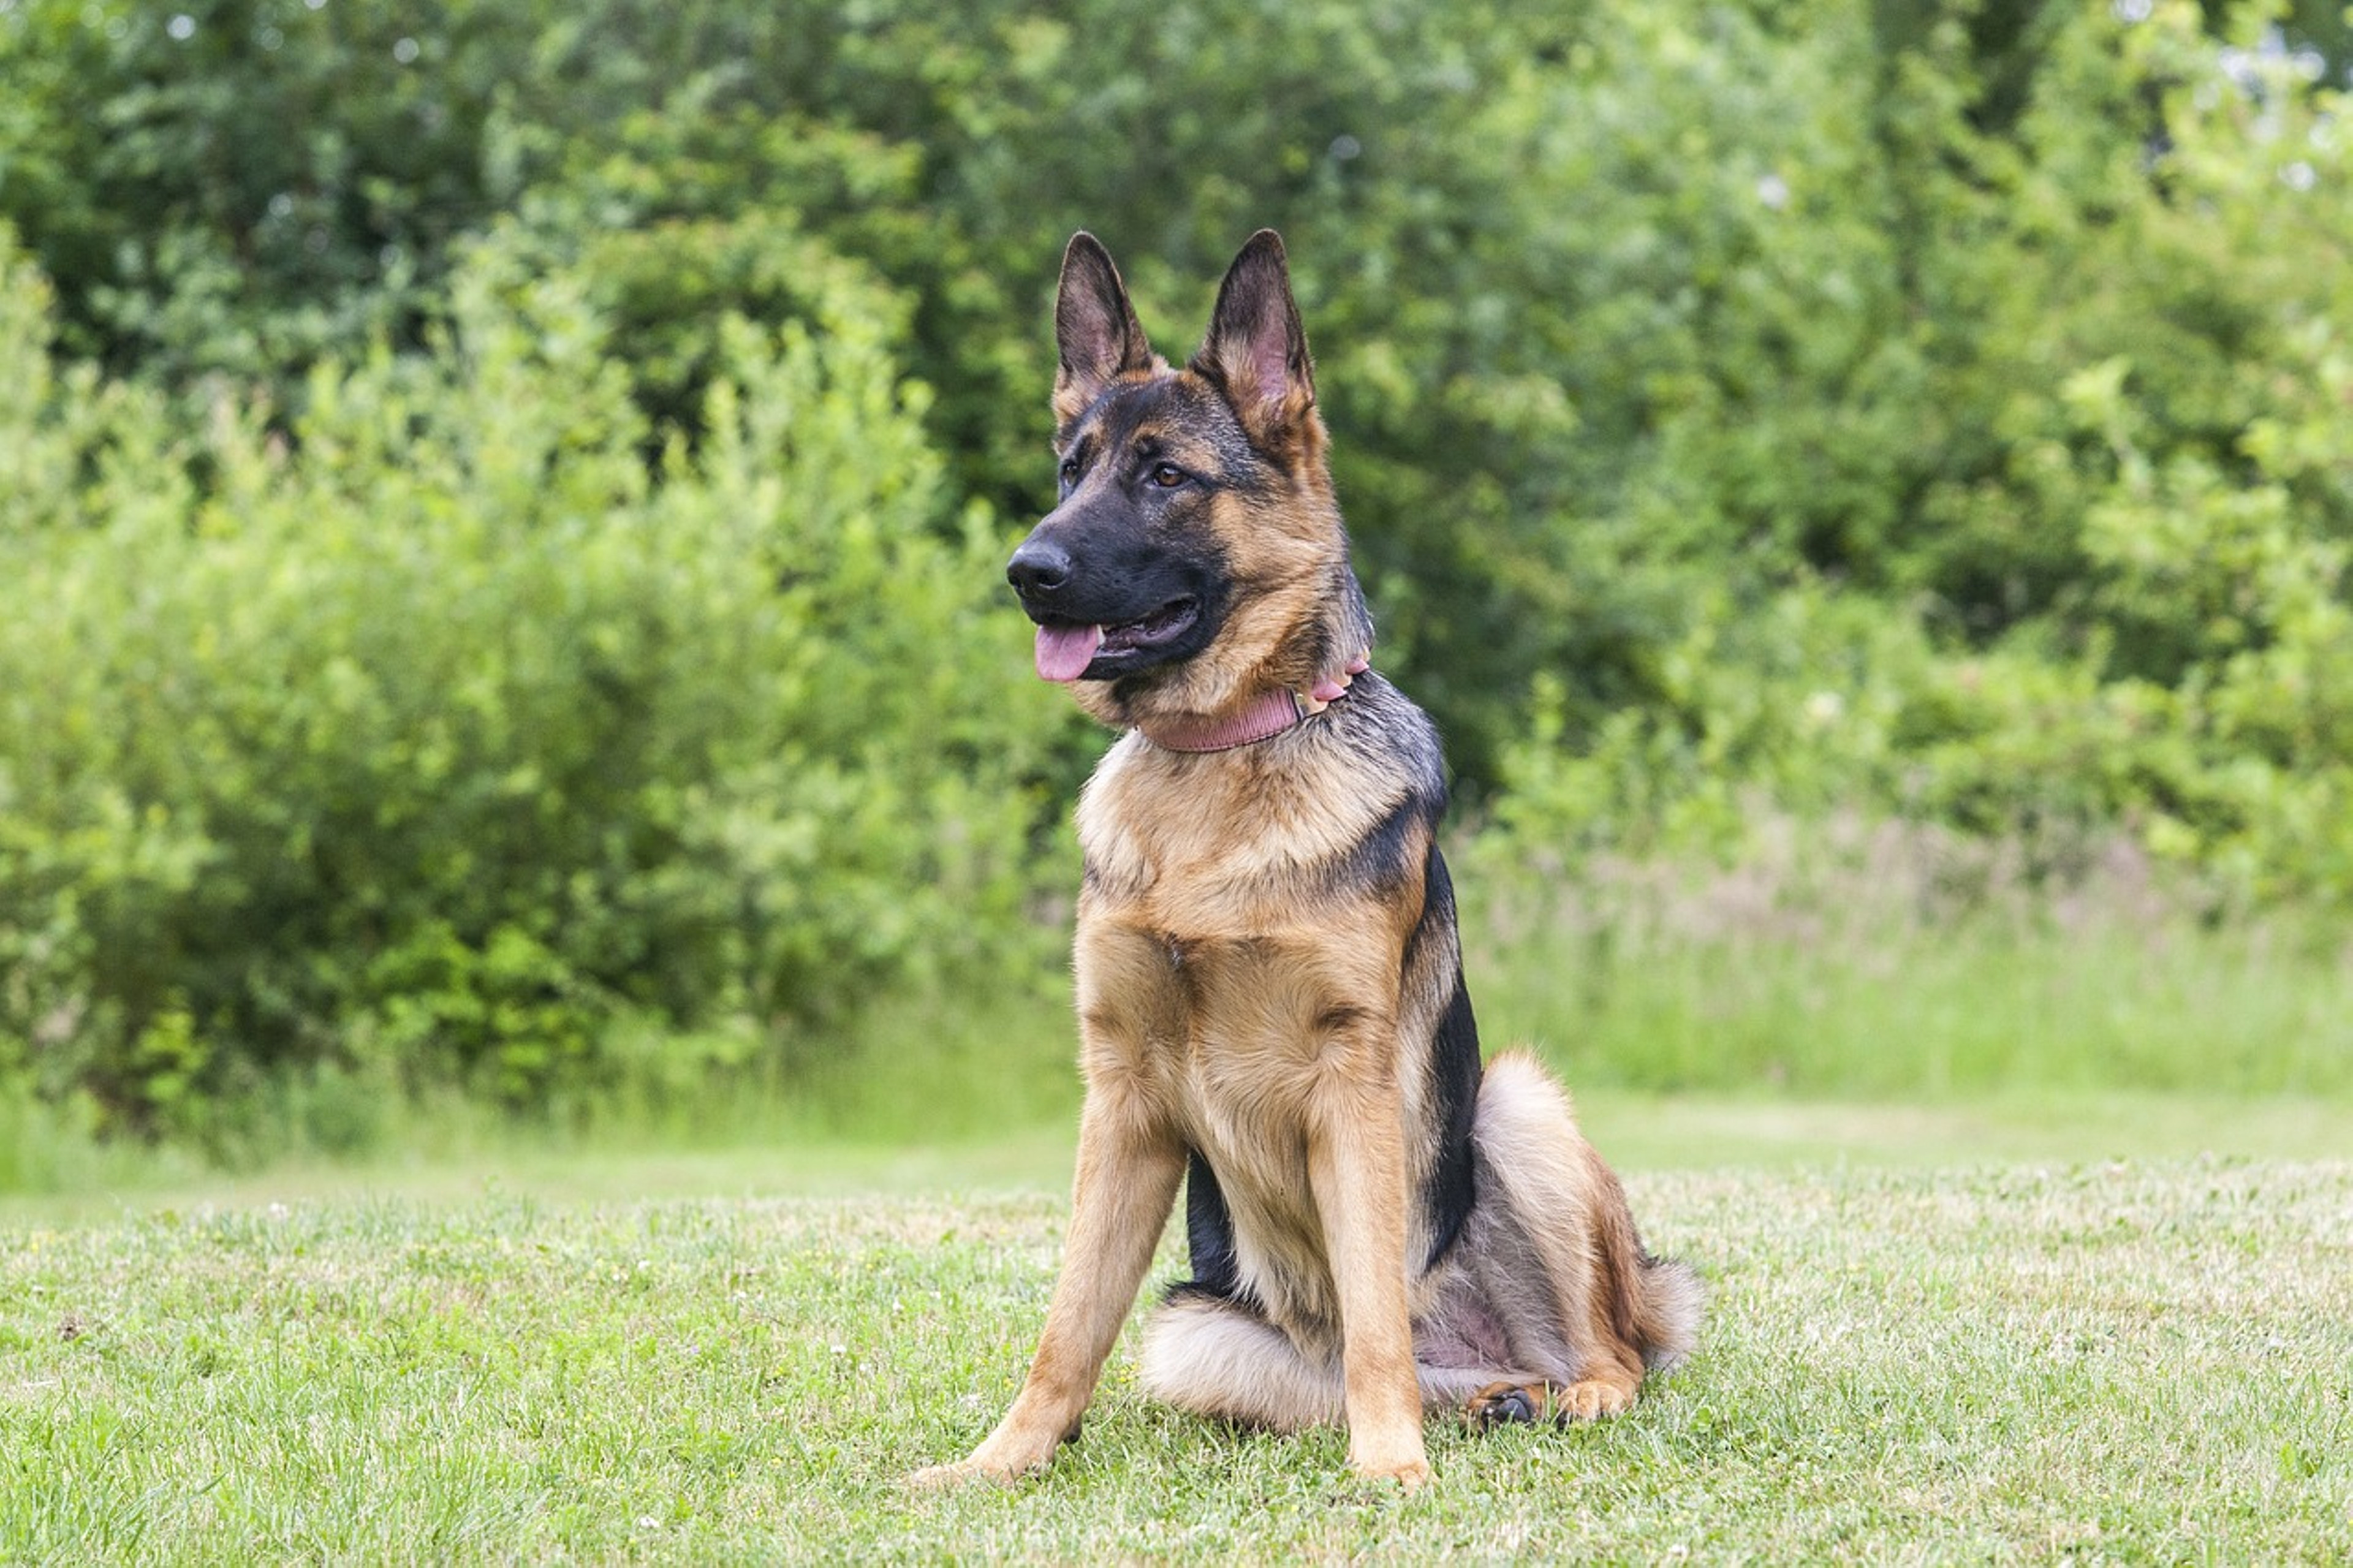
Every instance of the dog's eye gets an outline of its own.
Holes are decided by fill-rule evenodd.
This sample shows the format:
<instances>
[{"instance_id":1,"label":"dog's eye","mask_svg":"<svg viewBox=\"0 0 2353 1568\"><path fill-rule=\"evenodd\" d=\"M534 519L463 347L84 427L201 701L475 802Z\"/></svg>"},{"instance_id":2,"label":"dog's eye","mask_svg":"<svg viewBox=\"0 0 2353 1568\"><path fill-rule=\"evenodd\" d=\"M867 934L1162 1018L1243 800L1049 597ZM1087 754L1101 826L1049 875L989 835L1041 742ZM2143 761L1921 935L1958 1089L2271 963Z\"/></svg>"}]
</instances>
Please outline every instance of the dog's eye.
<instances>
[{"instance_id":1,"label":"dog's eye","mask_svg":"<svg viewBox=\"0 0 2353 1568\"><path fill-rule=\"evenodd\" d=\"M1060 463L1059 475L1060 482L1066 485L1074 484L1079 477L1080 466L1075 458L1067 458Z\"/></svg>"},{"instance_id":2,"label":"dog's eye","mask_svg":"<svg viewBox=\"0 0 2353 1568\"><path fill-rule=\"evenodd\" d=\"M1188 476L1182 470L1170 464L1162 463L1155 466L1150 472L1149 479L1153 485L1165 489L1173 489L1185 483Z\"/></svg>"}]
</instances>

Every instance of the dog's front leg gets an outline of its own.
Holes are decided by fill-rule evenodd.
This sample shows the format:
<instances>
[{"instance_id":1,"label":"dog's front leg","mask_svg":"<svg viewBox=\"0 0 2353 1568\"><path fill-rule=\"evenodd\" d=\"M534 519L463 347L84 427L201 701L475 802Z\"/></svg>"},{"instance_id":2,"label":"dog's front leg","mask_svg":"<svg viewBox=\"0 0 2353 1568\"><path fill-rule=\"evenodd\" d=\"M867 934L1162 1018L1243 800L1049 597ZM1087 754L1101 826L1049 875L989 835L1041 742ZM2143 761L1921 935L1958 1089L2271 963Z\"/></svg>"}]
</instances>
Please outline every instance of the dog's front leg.
<instances>
[{"instance_id":1,"label":"dog's front leg","mask_svg":"<svg viewBox=\"0 0 2353 1568\"><path fill-rule=\"evenodd\" d=\"M1123 1084L1092 1083L1082 1119L1070 1228L1061 1268L1039 1346L1022 1390L1000 1424L963 1462L919 1470L911 1479L918 1486L936 1486L979 1475L1004 1483L1047 1466L1060 1444L1074 1436L1101 1371L1137 1292L1175 1198L1185 1163L1183 1146L1145 1109L1143 1096Z\"/></svg>"},{"instance_id":2,"label":"dog's front leg","mask_svg":"<svg viewBox=\"0 0 2353 1568\"><path fill-rule=\"evenodd\" d=\"M1319 1088L1309 1147L1309 1182L1324 1233L1342 1321L1344 1394L1353 1468L1369 1477L1398 1480L1410 1489L1428 1478L1407 1283L1408 1184L1397 1097L1358 1066L1339 1072Z\"/></svg>"}]
</instances>

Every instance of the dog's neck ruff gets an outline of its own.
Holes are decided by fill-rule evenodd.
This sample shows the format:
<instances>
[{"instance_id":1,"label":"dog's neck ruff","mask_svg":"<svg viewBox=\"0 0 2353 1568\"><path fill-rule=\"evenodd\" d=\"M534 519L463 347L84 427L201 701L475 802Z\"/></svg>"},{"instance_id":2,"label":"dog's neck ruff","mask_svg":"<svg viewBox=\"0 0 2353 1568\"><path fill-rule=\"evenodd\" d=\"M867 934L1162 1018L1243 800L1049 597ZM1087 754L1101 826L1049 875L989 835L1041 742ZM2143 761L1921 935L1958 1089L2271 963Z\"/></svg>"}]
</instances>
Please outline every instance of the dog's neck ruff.
<instances>
[{"instance_id":1,"label":"dog's neck ruff","mask_svg":"<svg viewBox=\"0 0 2353 1568\"><path fill-rule=\"evenodd\" d=\"M1178 718L1137 726L1147 741L1163 749L1177 752L1208 753L1228 751L1264 742L1299 726L1314 712L1297 693L1283 688L1265 693L1231 715L1213 720Z\"/></svg>"}]
</instances>

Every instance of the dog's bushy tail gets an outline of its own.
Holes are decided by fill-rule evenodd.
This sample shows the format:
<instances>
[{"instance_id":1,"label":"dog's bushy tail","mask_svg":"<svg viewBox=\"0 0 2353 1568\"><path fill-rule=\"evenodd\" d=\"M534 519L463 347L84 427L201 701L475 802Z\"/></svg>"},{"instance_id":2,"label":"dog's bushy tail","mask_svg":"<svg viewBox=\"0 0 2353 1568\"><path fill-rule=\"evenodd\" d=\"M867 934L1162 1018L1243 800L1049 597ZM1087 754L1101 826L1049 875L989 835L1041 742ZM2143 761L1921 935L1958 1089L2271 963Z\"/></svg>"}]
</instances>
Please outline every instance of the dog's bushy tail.
<instances>
[{"instance_id":1,"label":"dog's bushy tail","mask_svg":"<svg viewBox=\"0 0 2353 1568\"><path fill-rule=\"evenodd\" d=\"M1651 1256L1637 1240L1633 1248L1635 1258L1630 1326L1647 1367L1662 1371L1673 1365L1695 1347L1705 1292L1698 1275L1687 1263Z\"/></svg>"}]
</instances>

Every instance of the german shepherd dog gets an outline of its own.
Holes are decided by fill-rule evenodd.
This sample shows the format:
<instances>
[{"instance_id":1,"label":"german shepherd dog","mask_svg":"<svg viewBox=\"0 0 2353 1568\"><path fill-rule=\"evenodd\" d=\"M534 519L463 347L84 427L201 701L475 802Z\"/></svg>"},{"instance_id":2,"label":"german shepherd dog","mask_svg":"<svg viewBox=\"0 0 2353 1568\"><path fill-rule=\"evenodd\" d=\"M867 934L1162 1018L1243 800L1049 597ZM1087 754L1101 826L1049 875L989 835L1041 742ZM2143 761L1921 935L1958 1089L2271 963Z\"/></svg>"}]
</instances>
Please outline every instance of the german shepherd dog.
<instances>
[{"instance_id":1,"label":"german shepherd dog","mask_svg":"<svg viewBox=\"0 0 2353 1568\"><path fill-rule=\"evenodd\" d=\"M1446 797L1439 742L1427 716L1366 665L1372 631L1329 475L1309 355L1277 234L1251 237L1225 276L1203 347L1178 371L1150 351L1110 254L1084 232L1066 250L1057 303L1059 503L1012 555L1008 574L1036 629L1036 668L1123 735L1098 766L1077 811L1084 864L1074 954L1085 1092L1066 1258L1027 1381L1003 1422L963 1461L918 1473L918 1484L1035 1472L1072 1438L1182 1184L1193 1279L1174 1287L1148 1323L1140 1372L1149 1392L1198 1414L1279 1432L1345 1420L1356 1470L1414 1486L1426 1478L1424 1408L1458 1407L1474 1423L1592 1418L1629 1409L1646 1368L1672 1362L1694 1343L1701 1294L1691 1270L1645 1252L1618 1180L1577 1131L1567 1098L1530 1056L1506 1053L1482 1068L1437 830Z\"/></svg>"}]
</instances>

